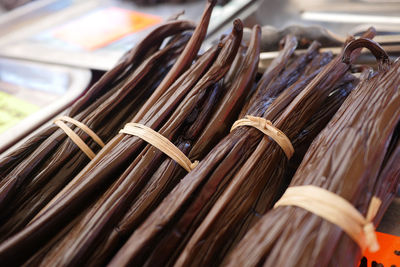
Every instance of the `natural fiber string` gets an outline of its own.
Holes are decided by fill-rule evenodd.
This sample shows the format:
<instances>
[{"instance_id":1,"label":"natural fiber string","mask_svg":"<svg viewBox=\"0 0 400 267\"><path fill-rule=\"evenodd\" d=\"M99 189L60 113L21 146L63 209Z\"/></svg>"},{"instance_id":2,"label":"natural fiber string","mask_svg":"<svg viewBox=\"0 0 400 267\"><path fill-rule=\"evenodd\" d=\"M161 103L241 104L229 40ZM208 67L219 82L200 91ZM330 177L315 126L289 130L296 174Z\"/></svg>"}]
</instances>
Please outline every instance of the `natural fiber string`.
<instances>
[{"instance_id":1,"label":"natural fiber string","mask_svg":"<svg viewBox=\"0 0 400 267\"><path fill-rule=\"evenodd\" d=\"M61 116L54 121L55 124L63 130L66 134L91 160L95 157L95 154L85 142L72 130L63 122L68 122L73 124L82 130L92 138L99 146L104 147L104 143L97 134L96 134L88 127L82 123L72 118L65 116Z\"/></svg>"},{"instance_id":2,"label":"natural fiber string","mask_svg":"<svg viewBox=\"0 0 400 267\"><path fill-rule=\"evenodd\" d=\"M278 202L275 204L274 208L281 206L295 206L300 207L338 226L352 238L360 247L364 251L367 247L371 252L375 252L379 250L379 245L375 233L375 228L372 222L381 204L381 200L375 197L372 197L366 217L363 216L353 205L343 198L329 191L322 188L310 185L305 186L301 186L289 187Z\"/></svg>"},{"instance_id":3,"label":"natural fiber string","mask_svg":"<svg viewBox=\"0 0 400 267\"><path fill-rule=\"evenodd\" d=\"M155 147L167 155L175 161L186 170L189 172L193 169L198 165L198 160L192 163L181 150L180 150L171 142L166 138L157 132L150 128L144 125L136 123L127 123L124 128L119 132L121 133L136 136L142 139L148 143Z\"/></svg>"},{"instance_id":4,"label":"natural fiber string","mask_svg":"<svg viewBox=\"0 0 400 267\"><path fill-rule=\"evenodd\" d=\"M244 119L237 120L232 126L231 131L238 127L245 126L250 126L256 128L262 132L266 135L270 137L281 147L288 159L290 159L294 153L294 149L288 137L281 131L272 125L271 121L270 121L260 117L256 117L248 115L246 115Z\"/></svg>"}]
</instances>

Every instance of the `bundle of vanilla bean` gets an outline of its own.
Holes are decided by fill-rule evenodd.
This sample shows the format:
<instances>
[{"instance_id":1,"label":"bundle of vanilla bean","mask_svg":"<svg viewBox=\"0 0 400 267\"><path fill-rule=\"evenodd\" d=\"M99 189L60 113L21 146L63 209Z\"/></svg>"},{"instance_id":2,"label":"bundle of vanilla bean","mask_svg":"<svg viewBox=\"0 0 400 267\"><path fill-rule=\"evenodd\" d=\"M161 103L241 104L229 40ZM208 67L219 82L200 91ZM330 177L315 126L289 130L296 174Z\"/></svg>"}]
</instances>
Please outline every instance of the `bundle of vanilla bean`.
<instances>
[{"instance_id":1,"label":"bundle of vanilla bean","mask_svg":"<svg viewBox=\"0 0 400 267\"><path fill-rule=\"evenodd\" d=\"M145 160L143 167L132 169L127 177L123 175L107 191L101 198L67 226L44 247L26 262L25 265L50 264L88 264L96 266L106 263L129 236L135 228L156 206L186 172L171 159L165 158L147 174L138 173L148 165L152 166L155 161L154 155L157 149L150 148L149 153L143 153ZM256 37L248 49L243 45L232 67L223 82L216 83L203 105L195 109L189 117L191 126L178 131L182 134L176 138L175 145L191 157L192 154L198 156L204 154L211 141L218 138L222 133L226 133L239 111L248 88L252 86L258 63L259 45ZM225 57L232 58L231 54L241 39L236 37L233 47L221 50L220 56L209 69L208 74L212 73L226 64L221 59ZM132 178L140 182L135 185L137 192L129 202L128 194L133 194L125 189L127 183L132 183ZM106 208L111 202L113 206L129 204L129 210L125 213L121 210L117 213ZM221 85L223 89L221 99L216 106L214 94L216 88L221 90ZM240 59L244 56L246 64L239 68ZM238 20L235 24L235 33L240 25ZM102 231L98 232L99 222L101 222ZM232 50L227 55L222 52ZM213 115L205 120L207 114ZM235 80L235 83L231 83L231 79ZM70 255L64 259L63 255ZM243 50L248 50L244 55ZM123 194L125 199L120 199ZM118 191L118 196L114 193Z\"/></svg>"},{"instance_id":2,"label":"bundle of vanilla bean","mask_svg":"<svg viewBox=\"0 0 400 267\"><path fill-rule=\"evenodd\" d=\"M349 44L343 57L347 60L353 49L365 46L369 48L379 60L379 70L375 73L371 71L362 76L361 81L346 100L329 124L313 142L282 199L277 203L277 207L263 216L245 236L225 261L226 266L277 266L357 266L362 249L378 250L372 234L373 228L370 223L378 223L396 193L396 189L400 181L399 147L400 121L400 60L391 63L381 48L369 39L359 39ZM307 208L315 202L306 199L319 194L301 195L301 190L312 190L319 193L321 188L328 190L323 196L333 193L343 199L336 203L339 209L345 207L340 202L346 201L366 218L366 224L361 227L361 231L352 232L343 226L335 223L323 215L324 209L320 209L316 215ZM292 203L280 204L296 191L297 201ZM350 223L348 219L344 216L345 222ZM299 206L303 201L308 204Z\"/></svg>"},{"instance_id":3,"label":"bundle of vanilla bean","mask_svg":"<svg viewBox=\"0 0 400 267\"><path fill-rule=\"evenodd\" d=\"M151 206L158 202L179 179L184 173L156 147L145 144L143 139L122 133L114 138L81 173L72 180L29 225L0 245L0 259L5 262L13 263L31 255L67 225L70 220L88 206L82 219L60 242L60 247L64 245L65 250L55 248L54 253L61 253L69 258L52 257L52 250L42 261L50 264L62 260L63 264L84 262L98 244L98 240L103 238L107 230L112 228L115 224L128 210L132 200L137 199L136 205L131 206L133 210L140 208L142 213L135 212L135 216L144 216L151 211ZM221 80L228 72L241 44L242 25L239 20L235 21L232 33L221 40L219 44L211 48L193 63L205 35L212 8L216 1L209 1L200 23L186 47L173 67L133 120L155 130L185 152L190 152L199 155L204 153L221 133L227 132L243 101L248 88L252 86L258 63L259 50L257 42L248 52L248 65L230 74L235 81L228 86ZM217 105L219 94L221 99L221 105ZM161 187L154 191L163 182L165 189ZM81 233L80 237L76 237L76 232ZM107 188L109 189L98 199ZM13 257L18 254L18 258Z\"/></svg>"},{"instance_id":4,"label":"bundle of vanilla bean","mask_svg":"<svg viewBox=\"0 0 400 267\"><path fill-rule=\"evenodd\" d=\"M66 112L66 116L74 119L86 125L106 144L135 114L148 97L155 89L179 56L189 39L194 25L187 21L172 21L158 27L134 49L129 52L116 67L108 72L83 96ZM13 152L0 159L0 171L2 178L0 182L0 241L4 240L21 229L91 160L63 130L53 124L34 136ZM90 148L95 153L101 149L100 145L81 129L71 124L75 132ZM161 43L171 35L169 42L160 48Z\"/></svg>"},{"instance_id":5,"label":"bundle of vanilla bean","mask_svg":"<svg viewBox=\"0 0 400 267\"><path fill-rule=\"evenodd\" d=\"M41 262L45 264L84 264L92 253L97 252L91 263L104 264L102 261L113 255L113 249L117 244L110 245L109 243L119 241L111 239L106 242L107 235L113 234L113 228L123 221L132 227L139 223L174 185L179 181L183 174L173 161L167 158L155 147L148 145L140 151L137 157L132 157L132 162L128 167L101 197L98 201L85 211L85 215L72 228L46 255ZM236 21L232 35L227 37L220 52L215 60L204 75L190 90L171 116L160 129L159 133L174 141L175 145L185 152L191 151L193 144L207 123L216 103L214 95L216 90L220 90L219 80L227 71L240 44L241 38L241 29L240 22ZM233 97L240 97L245 92L246 82L237 95L233 95L229 90L226 96ZM206 140L200 144L200 152L203 154L209 140ZM256 72L257 62L252 61L253 66L250 72ZM202 106L199 102L203 96L207 99ZM93 180L94 176L88 176L82 179ZM207 128L208 132L217 130L214 128ZM99 247L106 246L99 254ZM246 77L253 77L252 73L247 73ZM69 255L68 259L62 258L62 255ZM197 80L191 75L190 80ZM231 114L224 111L224 116ZM189 113L185 124L184 118ZM129 229L124 229L129 233ZM196 62L193 67L197 66ZM121 149L117 147L113 149Z\"/></svg>"},{"instance_id":6,"label":"bundle of vanilla bean","mask_svg":"<svg viewBox=\"0 0 400 267\"><path fill-rule=\"evenodd\" d=\"M288 182L281 179L287 163L283 152L276 142L268 138L263 138L263 134L255 128L242 127L234 130L217 145L200 163L194 170L185 176L182 180L140 227L136 230L127 242L113 259L111 265L118 266L132 264L153 266L174 264L179 255L178 265L195 264L204 265L217 263L234 240L241 230L254 206L262 212L271 207L275 200L286 187ZM289 60L297 44L295 39L289 36L285 40L285 46L279 57L272 63L261 79L257 89L243 113L268 119L291 139L303 138L304 132L316 120L327 122L344 99L341 93L335 94L340 100L336 102L334 92L348 92L345 88L350 83L354 85L354 77L348 77L349 64L342 63L340 55L331 61L331 54L318 54L318 43L312 44L306 53ZM196 229L202 232L184 248ZM213 222L209 223L207 215L211 210L219 210L212 214ZM365 36L373 37L375 33L372 28ZM352 56L351 61L355 60L360 50ZM328 112L325 108L330 106L334 111ZM309 134L317 135L317 130ZM318 119L312 119L314 114Z\"/></svg>"},{"instance_id":7,"label":"bundle of vanilla bean","mask_svg":"<svg viewBox=\"0 0 400 267\"><path fill-rule=\"evenodd\" d=\"M158 27L124 57L116 67L109 72L64 114L88 126L107 144L102 148L82 128L66 123L96 155L89 157L59 126L51 125L0 161L0 262L9 265L39 266L75 266L80 265L103 266L156 266L261 265L306 266L355 264L360 250L356 243L337 226L299 207L277 207L271 211L276 202L281 203L293 186L313 185L327 189L346 199L365 215L372 195L382 201L373 218L377 223L392 199L400 177L400 123L399 62L390 63L384 51L372 40L376 32L372 27L360 39L349 38L342 53L335 57L329 52L320 52L318 41L311 42L307 50L297 51L298 41L292 34L285 37L278 55L262 75L257 75L261 37L260 26L253 27L249 43L242 41L243 26L241 20L235 20L231 31L203 53L199 54L216 0L208 0L199 25L195 28L189 21L170 21ZM382 61L378 73L368 69L359 76L353 75L351 66L359 55L364 44Z\"/></svg>"}]
</instances>

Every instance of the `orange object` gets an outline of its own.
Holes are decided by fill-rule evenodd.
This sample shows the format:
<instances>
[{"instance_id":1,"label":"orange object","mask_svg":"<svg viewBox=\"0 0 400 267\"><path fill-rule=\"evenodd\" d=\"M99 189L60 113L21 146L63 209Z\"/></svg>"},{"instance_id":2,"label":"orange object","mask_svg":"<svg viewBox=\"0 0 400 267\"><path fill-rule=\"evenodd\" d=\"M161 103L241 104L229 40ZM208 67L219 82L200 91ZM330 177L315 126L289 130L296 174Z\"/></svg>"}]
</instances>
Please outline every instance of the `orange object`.
<instances>
[{"instance_id":1,"label":"orange object","mask_svg":"<svg viewBox=\"0 0 400 267\"><path fill-rule=\"evenodd\" d=\"M76 19L55 29L53 32L53 36L68 43L74 44L88 50L94 50L107 45L129 34L140 31L157 24L161 22L162 18L156 16L119 8L115 7L110 7L97 10Z\"/></svg>"},{"instance_id":2,"label":"orange object","mask_svg":"<svg viewBox=\"0 0 400 267\"><path fill-rule=\"evenodd\" d=\"M363 255L367 258L368 266L370 266L374 260L377 264L381 264L386 267L396 266L400 267L400 237L384 233L376 232L377 237L380 248L376 253L372 253L367 250Z\"/></svg>"}]
</instances>

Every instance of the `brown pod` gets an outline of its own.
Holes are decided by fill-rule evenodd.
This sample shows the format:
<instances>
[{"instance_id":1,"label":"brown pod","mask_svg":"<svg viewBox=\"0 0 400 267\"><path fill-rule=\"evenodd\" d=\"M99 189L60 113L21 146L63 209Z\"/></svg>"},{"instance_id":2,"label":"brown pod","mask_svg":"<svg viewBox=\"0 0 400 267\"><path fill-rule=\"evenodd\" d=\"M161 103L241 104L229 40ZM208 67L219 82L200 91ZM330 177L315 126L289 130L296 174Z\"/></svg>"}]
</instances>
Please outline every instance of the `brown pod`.
<instances>
[{"instance_id":1,"label":"brown pod","mask_svg":"<svg viewBox=\"0 0 400 267\"><path fill-rule=\"evenodd\" d=\"M384 64L376 75L360 82L356 89L352 92L327 126L313 142L289 186L312 185L323 188L334 193L347 200L365 216L373 194L379 197L380 186L384 187L383 191L392 192L392 197L382 198L381 213L385 210L393 196L393 187L388 185L397 180L398 167L392 175L386 175L386 166L392 162L391 156L397 154L395 147L398 142L398 125L400 121L400 96L399 83L400 60L390 65L384 57ZM269 266L352 266L357 264L360 258L360 248L341 228L299 207L289 206L278 207L264 215L260 220L246 235L226 260L226 265L234 266L238 265L253 266L262 264ZM378 183L381 177L387 177L388 183ZM354 46L350 43L350 49L360 46ZM380 55L385 54L380 50ZM347 50L344 54L352 51Z\"/></svg>"},{"instance_id":2,"label":"brown pod","mask_svg":"<svg viewBox=\"0 0 400 267\"><path fill-rule=\"evenodd\" d=\"M242 107L245 97L245 93L250 90L253 85L258 66L260 49L260 28L258 25L253 28L252 38L246 53L241 61L239 57L235 58L240 62L240 66L237 71L237 75L232 77L232 81L228 81L229 91L220 103L218 109L210 120L205 129L197 141L190 153L190 157L199 159L205 156L199 152L204 150L205 145L212 147L215 145L215 140L220 140L223 136L227 134L226 129L229 129L237 115L237 110ZM239 64L238 62L233 62L232 67L236 67L235 63Z\"/></svg>"},{"instance_id":3,"label":"brown pod","mask_svg":"<svg viewBox=\"0 0 400 267\"><path fill-rule=\"evenodd\" d=\"M211 16L212 11L216 3L216 0L208 0L204 11L201 18L198 26L195 30L192 37L187 46L178 59L176 63L172 68L168 74L163 80L159 86L134 118L133 121L139 121L142 117L150 108L156 101L175 81L185 70L191 66L192 62L196 57L207 32L208 26Z\"/></svg>"}]
</instances>

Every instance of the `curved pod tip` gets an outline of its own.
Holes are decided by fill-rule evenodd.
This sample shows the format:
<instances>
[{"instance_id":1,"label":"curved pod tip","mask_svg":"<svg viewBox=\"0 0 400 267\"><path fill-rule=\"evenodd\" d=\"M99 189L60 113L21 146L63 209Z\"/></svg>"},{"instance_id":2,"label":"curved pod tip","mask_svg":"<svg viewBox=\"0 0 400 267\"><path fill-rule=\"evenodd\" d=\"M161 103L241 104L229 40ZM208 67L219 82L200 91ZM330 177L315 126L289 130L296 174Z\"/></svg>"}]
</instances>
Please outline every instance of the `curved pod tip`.
<instances>
[{"instance_id":1,"label":"curved pod tip","mask_svg":"<svg viewBox=\"0 0 400 267\"><path fill-rule=\"evenodd\" d=\"M366 48L370 50L371 52L375 57L381 66L390 64L390 60L388 55L384 49L378 43L373 40L366 38L361 38L363 37L356 39L349 42L344 49L342 58L342 62L348 64L350 63L351 57L352 52L356 49L362 48Z\"/></svg>"}]
</instances>

